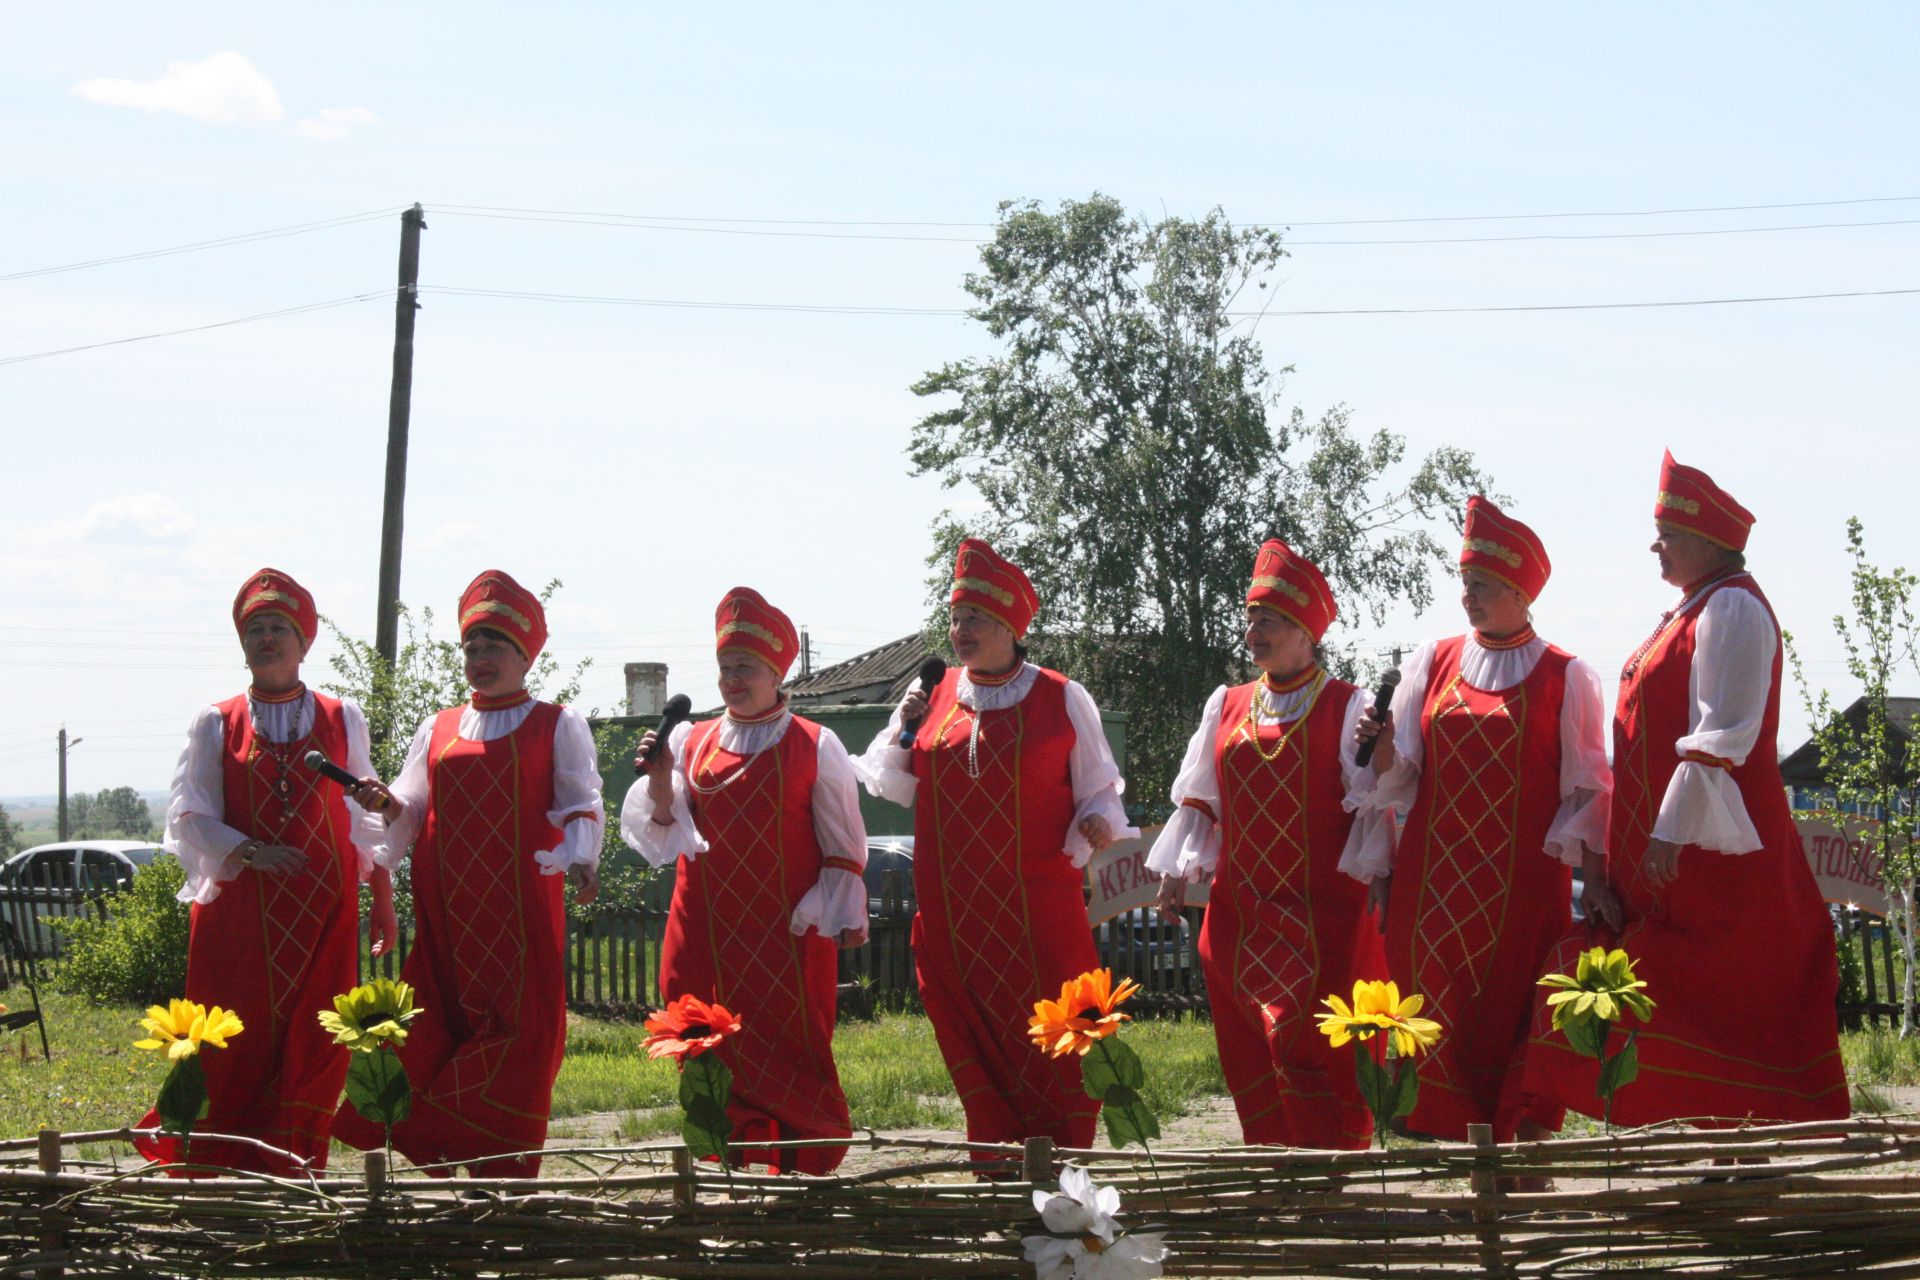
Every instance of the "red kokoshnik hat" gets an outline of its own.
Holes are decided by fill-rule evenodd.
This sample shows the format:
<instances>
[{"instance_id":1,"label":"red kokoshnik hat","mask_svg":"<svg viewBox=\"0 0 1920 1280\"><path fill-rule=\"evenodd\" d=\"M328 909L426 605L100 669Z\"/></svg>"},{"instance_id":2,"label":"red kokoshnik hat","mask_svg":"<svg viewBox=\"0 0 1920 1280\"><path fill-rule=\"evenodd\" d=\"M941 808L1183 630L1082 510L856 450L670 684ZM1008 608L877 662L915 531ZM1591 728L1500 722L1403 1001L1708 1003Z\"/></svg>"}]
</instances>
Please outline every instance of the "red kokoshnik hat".
<instances>
[{"instance_id":1,"label":"red kokoshnik hat","mask_svg":"<svg viewBox=\"0 0 1920 1280\"><path fill-rule=\"evenodd\" d=\"M1277 538L1264 542L1257 555L1245 603L1272 610L1301 626L1317 645L1337 614L1337 606L1324 577L1316 565Z\"/></svg>"},{"instance_id":2,"label":"red kokoshnik hat","mask_svg":"<svg viewBox=\"0 0 1920 1280\"><path fill-rule=\"evenodd\" d=\"M1676 462L1667 450L1664 454L1654 516L1656 521L1688 531L1733 551L1744 551L1755 517L1702 471Z\"/></svg>"},{"instance_id":3,"label":"red kokoshnik hat","mask_svg":"<svg viewBox=\"0 0 1920 1280\"><path fill-rule=\"evenodd\" d=\"M1002 557L981 539L968 538L960 544L956 558L950 605L966 604L980 609L1009 627L1017 638L1024 637L1039 607L1037 595L1027 575L1017 566Z\"/></svg>"},{"instance_id":4,"label":"red kokoshnik hat","mask_svg":"<svg viewBox=\"0 0 1920 1280\"><path fill-rule=\"evenodd\" d=\"M539 655L548 637L543 605L537 595L528 591L503 571L490 569L479 574L464 591L459 602L460 633L463 641L471 630L482 627L491 628L507 635L529 663Z\"/></svg>"},{"instance_id":5,"label":"red kokoshnik hat","mask_svg":"<svg viewBox=\"0 0 1920 1280\"><path fill-rule=\"evenodd\" d=\"M743 586L730 589L715 611L716 651L722 655L732 649L744 652L768 664L782 680L798 655L798 637L794 625L785 613L771 605L755 590Z\"/></svg>"},{"instance_id":6,"label":"red kokoshnik hat","mask_svg":"<svg viewBox=\"0 0 1920 1280\"><path fill-rule=\"evenodd\" d=\"M1543 545L1529 526L1507 515L1485 496L1475 495L1468 500L1459 565L1486 573L1519 591L1530 603L1538 598L1551 575L1551 563Z\"/></svg>"},{"instance_id":7,"label":"red kokoshnik hat","mask_svg":"<svg viewBox=\"0 0 1920 1280\"><path fill-rule=\"evenodd\" d=\"M317 611L311 594L283 571L264 567L249 577L236 595L233 606L233 620L237 632L243 633L248 619L263 613L277 613L288 619L299 632L303 640L310 643L315 639L317 631Z\"/></svg>"}]
</instances>

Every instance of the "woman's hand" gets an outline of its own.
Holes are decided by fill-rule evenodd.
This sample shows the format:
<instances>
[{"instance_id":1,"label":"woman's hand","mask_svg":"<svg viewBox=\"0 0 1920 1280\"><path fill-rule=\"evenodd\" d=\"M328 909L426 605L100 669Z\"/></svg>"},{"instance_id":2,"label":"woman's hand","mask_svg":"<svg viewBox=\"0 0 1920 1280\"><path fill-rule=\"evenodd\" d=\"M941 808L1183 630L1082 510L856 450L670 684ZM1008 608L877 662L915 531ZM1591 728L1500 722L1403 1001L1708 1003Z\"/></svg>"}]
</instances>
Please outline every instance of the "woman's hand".
<instances>
[{"instance_id":1,"label":"woman's hand","mask_svg":"<svg viewBox=\"0 0 1920 1280\"><path fill-rule=\"evenodd\" d=\"M1182 919L1186 901L1186 878L1178 875L1164 875L1161 880L1155 902L1155 909L1164 920L1174 924Z\"/></svg>"},{"instance_id":2,"label":"woman's hand","mask_svg":"<svg viewBox=\"0 0 1920 1280\"><path fill-rule=\"evenodd\" d=\"M1081 820L1076 829L1092 848L1093 852L1097 854L1111 845L1114 839L1110 825L1105 818L1097 814L1091 814Z\"/></svg>"},{"instance_id":3,"label":"woman's hand","mask_svg":"<svg viewBox=\"0 0 1920 1280\"><path fill-rule=\"evenodd\" d=\"M394 905L391 876L385 868L376 868L369 881L372 897L369 922L372 955L376 957L390 953L398 942L398 923Z\"/></svg>"},{"instance_id":4,"label":"woman's hand","mask_svg":"<svg viewBox=\"0 0 1920 1280\"><path fill-rule=\"evenodd\" d=\"M347 796L362 808L373 813L384 813L396 803L395 798L388 787L376 777L362 777L353 787L345 789Z\"/></svg>"},{"instance_id":5,"label":"woman's hand","mask_svg":"<svg viewBox=\"0 0 1920 1280\"><path fill-rule=\"evenodd\" d=\"M584 863L577 863L569 867L566 874L575 891L575 902L582 906L590 905L597 897L600 884L596 865Z\"/></svg>"},{"instance_id":6,"label":"woman's hand","mask_svg":"<svg viewBox=\"0 0 1920 1280\"><path fill-rule=\"evenodd\" d=\"M916 686L908 694L900 705L900 718L902 726L911 722L924 720L929 704L928 695Z\"/></svg>"},{"instance_id":7,"label":"woman's hand","mask_svg":"<svg viewBox=\"0 0 1920 1280\"><path fill-rule=\"evenodd\" d=\"M1590 923L1598 922L1617 934L1624 928L1624 916L1618 898L1604 880L1584 879L1580 899L1585 919Z\"/></svg>"},{"instance_id":8,"label":"woman's hand","mask_svg":"<svg viewBox=\"0 0 1920 1280\"><path fill-rule=\"evenodd\" d=\"M867 929L853 929L849 928L839 932L836 939L839 950L849 950L864 944L868 939Z\"/></svg>"},{"instance_id":9,"label":"woman's hand","mask_svg":"<svg viewBox=\"0 0 1920 1280\"><path fill-rule=\"evenodd\" d=\"M1383 936L1387 931L1387 915L1390 896L1390 874L1374 878L1368 885L1366 900L1367 911L1376 915L1377 928Z\"/></svg>"},{"instance_id":10,"label":"woman's hand","mask_svg":"<svg viewBox=\"0 0 1920 1280\"><path fill-rule=\"evenodd\" d=\"M1373 709L1370 705L1356 722L1353 735L1356 743L1361 744L1371 741L1375 744L1369 764L1376 776L1383 776L1392 766L1397 758L1394 744L1393 719L1390 711L1381 719L1375 719Z\"/></svg>"},{"instance_id":11,"label":"woman's hand","mask_svg":"<svg viewBox=\"0 0 1920 1280\"><path fill-rule=\"evenodd\" d=\"M1658 888L1674 882L1678 877L1678 857L1680 846L1668 841L1655 838L1650 840L1642 861L1642 871L1649 885Z\"/></svg>"},{"instance_id":12,"label":"woman's hand","mask_svg":"<svg viewBox=\"0 0 1920 1280\"><path fill-rule=\"evenodd\" d=\"M633 766L644 773L647 780L648 794L654 805L653 820L663 825L672 825L672 783L671 776L674 760L671 748L655 731L650 730L642 736L637 748Z\"/></svg>"},{"instance_id":13,"label":"woman's hand","mask_svg":"<svg viewBox=\"0 0 1920 1280\"><path fill-rule=\"evenodd\" d=\"M256 871L275 876L283 876L304 868L308 863L308 857L304 852L291 846L253 841L246 841L236 848L243 864Z\"/></svg>"}]
</instances>

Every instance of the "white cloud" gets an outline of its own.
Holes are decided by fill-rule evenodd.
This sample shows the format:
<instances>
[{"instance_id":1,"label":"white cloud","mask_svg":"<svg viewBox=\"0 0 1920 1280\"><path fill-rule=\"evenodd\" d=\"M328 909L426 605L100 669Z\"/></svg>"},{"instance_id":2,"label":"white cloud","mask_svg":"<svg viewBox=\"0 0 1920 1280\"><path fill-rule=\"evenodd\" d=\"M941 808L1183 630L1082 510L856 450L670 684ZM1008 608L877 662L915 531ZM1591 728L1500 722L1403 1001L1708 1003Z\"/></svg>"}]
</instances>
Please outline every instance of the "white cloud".
<instances>
[{"instance_id":1,"label":"white cloud","mask_svg":"<svg viewBox=\"0 0 1920 1280\"><path fill-rule=\"evenodd\" d=\"M296 122L289 132L318 141L334 141L344 137L355 127L372 125L378 122L375 113L364 107L348 107L344 108L324 108L316 116Z\"/></svg>"},{"instance_id":2,"label":"white cloud","mask_svg":"<svg viewBox=\"0 0 1920 1280\"><path fill-rule=\"evenodd\" d=\"M23 530L20 537L28 546L43 548L90 541L113 542L176 542L195 531L196 519L163 493L149 492L119 496L91 504L79 518L53 521L39 527Z\"/></svg>"},{"instance_id":3,"label":"white cloud","mask_svg":"<svg viewBox=\"0 0 1920 1280\"><path fill-rule=\"evenodd\" d=\"M170 112L208 123L251 123L280 121L286 116L273 85L243 54L222 50L197 63L170 62L162 76L145 82L120 78L95 78L76 83L69 91L85 100L103 105L135 107L150 112Z\"/></svg>"}]
</instances>

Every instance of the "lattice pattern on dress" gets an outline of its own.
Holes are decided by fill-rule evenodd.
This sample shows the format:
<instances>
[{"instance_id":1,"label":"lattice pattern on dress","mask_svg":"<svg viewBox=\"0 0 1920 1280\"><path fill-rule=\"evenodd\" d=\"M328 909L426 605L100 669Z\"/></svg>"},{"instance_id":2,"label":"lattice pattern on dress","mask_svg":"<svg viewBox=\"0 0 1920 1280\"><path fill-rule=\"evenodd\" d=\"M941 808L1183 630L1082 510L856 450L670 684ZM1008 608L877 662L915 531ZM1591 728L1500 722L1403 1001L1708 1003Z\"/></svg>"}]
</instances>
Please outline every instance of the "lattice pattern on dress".
<instances>
[{"instance_id":1,"label":"lattice pattern on dress","mask_svg":"<svg viewBox=\"0 0 1920 1280\"><path fill-rule=\"evenodd\" d=\"M1019 706L985 719L978 740L979 775L972 778L966 769L966 737L940 739L932 752L936 783L946 788L939 809L939 838L943 857L964 849L964 866L949 862L943 884L949 948L961 981L993 1023L1017 1017L1022 1025L1035 1000L1057 993L1042 989L1033 947L1021 865L1020 760L1025 715ZM1041 1105L1052 1069L1043 1053L1018 1054L1013 1061L1021 1105ZM953 723L963 731L971 728L969 711L961 708ZM956 878L969 885L962 892L952 891Z\"/></svg>"},{"instance_id":2,"label":"lattice pattern on dress","mask_svg":"<svg viewBox=\"0 0 1920 1280\"><path fill-rule=\"evenodd\" d=\"M296 1014L312 1014L291 1008L294 997L311 968L315 945L339 902L339 874L327 818L328 802L319 774L304 769L286 774L290 789L283 802L293 810L290 817L274 813L282 798L271 793L256 812L270 833L262 838L300 850L308 856L300 868L282 875L257 874L262 936L264 944L270 1008L277 1034Z\"/></svg>"},{"instance_id":3,"label":"lattice pattern on dress","mask_svg":"<svg viewBox=\"0 0 1920 1280\"><path fill-rule=\"evenodd\" d=\"M788 929L792 907L785 889L783 749L777 744L743 766L755 773L699 799L700 819L708 831L726 831L728 843L703 855L702 875L717 1002L741 1013L742 1029L729 1056L740 1094L772 1109L813 1116L834 1109L830 1065L815 1060L800 942ZM724 946L718 934L723 924L736 940Z\"/></svg>"},{"instance_id":4,"label":"lattice pattern on dress","mask_svg":"<svg viewBox=\"0 0 1920 1280\"><path fill-rule=\"evenodd\" d=\"M437 844L459 1003L478 1033L444 1070L440 1102L456 1111L466 1096L484 1089L504 1066L512 1028L490 1026L493 1009L510 1009L517 1020L524 992L525 952L519 862L529 854L520 848L517 752L510 736L488 743L483 753L453 755L442 760L433 780L435 809L441 814L458 813L465 817L454 840L452 827L443 826Z\"/></svg>"},{"instance_id":5,"label":"lattice pattern on dress","mask_svg":"<svg viewBox=\"0 0 1920 1280\"><path fill-rule=\"evenodd\" d=\"M1228 743L1222 764L1222 785L1250 793L1256 802L1236 805L1223 796L1225 810L1244 817L1224 854L1223 872L1234 880L1233 890L1219 894L1217 902L1236 913L1233 983L1238 994L1261 1008L1267 1036L1283 1049L1308 1027L1305 1016L1325 993L1318 989L1319 958L1306 893L1308 870L1308 835L1304 818L1307 781L1306 726L1302 723L1271 761L1247 739L1244 725ZM1283 726L1262 726L1260 747L1270 752ZM1271 803L1268 798L1291 796L1294 803ZM1247 900L1257 901L1258 907L1240 915Z\"/></svg>"},{"instance_id":6,"label":"lattice pattern on dress","mask_svg":"<svg viewBox=\"0 0 1920 1280\"><path fill-rule=\"evenodd\" d=\"M1427 1013L1446 1026L1459 1024L1484 984L1486 967L1498 943L1510 885L1525 710L1523 691L1478 710L1461 698L1433 711L1427 764L1435 780L1427 832L1427 856L1413 936L1426 952L1416 955L1413 969L1418 991L1428 999ZM1434 1068L1444 1080L1454 1077L1452 1056L1439 1054Z\"/></svg>"}]
</instances>

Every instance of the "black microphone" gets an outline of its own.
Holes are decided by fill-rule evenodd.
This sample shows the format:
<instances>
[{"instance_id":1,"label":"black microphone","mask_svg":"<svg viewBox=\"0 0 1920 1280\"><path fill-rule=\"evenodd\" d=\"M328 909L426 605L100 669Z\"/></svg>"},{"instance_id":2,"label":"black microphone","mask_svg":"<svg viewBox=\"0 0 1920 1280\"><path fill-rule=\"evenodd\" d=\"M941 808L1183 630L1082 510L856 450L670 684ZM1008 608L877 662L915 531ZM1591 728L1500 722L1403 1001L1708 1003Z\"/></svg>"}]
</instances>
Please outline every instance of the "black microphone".
<instances>
[{"instance_id":1,"label":"black microphone","mask_svg":"<svg viewBox=\"0 0 1920 1280\"><path fill-rule=\"evenodd\" d=\"M656 730L656 746L667 741L674 728L690 717L692 710L690 698L685 694L676 694L666 703ZM652 756L652 749L643 751L636 759L635 770L636 775L643 773Z\"/></svg>"},{"instance_id":2,"label":"black microphone","mask_svg":"<svg viewBox=\"0 0 1920 1280\"><path fill-rule=\"evenodd\" d=\"M309 750L304 757L304 762L309 768L338 783L350 793L359 789L361 782L352 773L331 761L320 750ZM365 806L376 812L383 811L386 806L385 797L379 797L381 804Z\"/></svg>"},{"instance_id":3,"label":"black microphone","mask_svg":"<svg viewBox=\"0 0 1920 1280\"><path fill-rule=\"evenodd\" d=\"M1399 669L1392 669L1384 674L1378 687L1370 715L1375 721L1384 723L1387 717L1394 692L1402 677ZM1378 739L1378 735L1359 744L1356 756L1356 766L1362 768L1369 764Z\"/></svg>"},{"instance_id":4,"label":"black microphone","mask_svg":"<svg viewBox=\"0 0 1920 1280\"><path fill-rule=\"evenodd\" d=\"M944 677L948 665L938 656L929 656L920 666L918 674L918 691L929 697ZM903 748L911 748L922 721L920 716L903 722L897 745Z\"/></svg>"}]
</instances>

